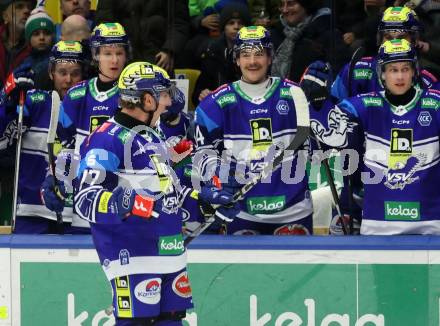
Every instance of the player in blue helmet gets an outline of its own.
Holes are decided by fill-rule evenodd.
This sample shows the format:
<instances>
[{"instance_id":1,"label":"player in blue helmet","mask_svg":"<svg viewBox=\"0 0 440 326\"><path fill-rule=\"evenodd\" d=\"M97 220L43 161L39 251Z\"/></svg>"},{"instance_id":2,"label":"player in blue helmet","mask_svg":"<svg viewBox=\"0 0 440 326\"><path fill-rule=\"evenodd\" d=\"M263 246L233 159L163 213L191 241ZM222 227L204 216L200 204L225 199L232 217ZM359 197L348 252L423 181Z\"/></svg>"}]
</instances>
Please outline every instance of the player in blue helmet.
<instances>
[{"instance_id":1,"label":"player in blue helmet","mask_svg":"<svg viewBox=\"0 0 440 326\"><path fill-rule=\"evenodd\" d=\"M438 214L440 206L435 184L440 176L440 170L438 162L439 152L440 117L439 110L440 91L432 89L421 89L417 83L418 66L416 51L408 41L398 39L385 42L378 51L378 74L385 91L364 94L344 100L326 112L328 117L325 121L312 121L322 132L316 135L322 141L330 146L347 149L355 149L349 155L357 155L361 160L359 167L362 179L364 197L360 233L368 235L419 234L440 234L440 218ZM333 137L322 137L322 135L333 135Z\"/></svg>"},{"instance_id":2,"label":"player in blue helmet","mask_svg":"<svg viewBox=\"0 0 440 326\"><path fill-rule=\"evenodd\" d=\"M48 165L47 132L51 115L52 101L51 92L35 89L27 92L25 100L24 113L24 123L26 127L22 140L18 190L17 216L15 223L15 233L28 234L56 233L57 229L56 216L54 212L46 208L39 193L41 185L45 179ZM49 66L49 75L54 85L54 92L59 92L60 98L64 96L70 87L82 80L84 70L84 59L82 45L78 42L60 41L54 45L51 51ZM12 144L16 123L17 114L15 113L9 117L11 121L3 134L4 140L8 140L8 146ZM67 209L63 217L65 232L70 234L71 213ZM55 150L60 151L59 142Z\"/></svg>"},{"instance_id":3,"label":"player in blue helmet","mask_svg":"<svg viewBox=\"0 0 440 326\"><path fill-rule=\"evenodd\" d=\"M296 111L298 104L293 98L293 92L303 93L298 86L289 80L269 76L269 68L272 62L273 47L269 32L262 26L242 27L237 35L234 50L235 60L242 73L241 80L221 86L202 101L196 109L195 130L196 152L194 156L194 169L204 181L219 177L224 186L236 191L246 184L250 177L260 173L273 157L274 149L287 147L296 135L297 126ZM313 209L309 191L307 177L299 177L306 169L300 168L295 182L279 169L273 172L270 179L255 185L239 203L241 210L237 216L231 216L224 219L225 223L220 231L230 234L250 234L301 235L313 233L312 216ZM292 167L301 166L297 153L288 153L284 159Z\"/></svg>"},{"instance_id":4,"label":"player in blue helmet","mask_svg":"<svg viewBox=\"0 0 440 326\"><path fill-rule=\"evenodd\" d=\"M214 204L228 204L233 197L220 189L209 194L199 193L187 187L180 187L170 165L167 147L153 127L161 115L171 103L169 91L171 84L164 70L147 62L135 62L124 69L119 80L121 111L95 131L81 146L81 161L78 173L78 187L75 198L75 208L80 217L90 222L94 241L102 267L113 289L113 311L117 326L138 325L180 326L186 313L193 305L190 285L186 269L186 251L183 245L181 206L199 196Z\"/></svg>"},{"instance_id":5,"label":"player in blue helmet","mask_svg":"<svg viewBox=\"0 0 440 326\"><path fill-rule=\"evenodd\" d=\"M75 157L79 152L80 145L86 137L100 126L118 110L119 91L117 85L117 81L129 57L129 41L124 29L119 23L104 23L95 27L90 38L90 46L92 54L92 62L98 71L98 76L81 82L71 88L63 99L60 111L60 123L58 135L65 149L58 155L57 166L64 171L67 190L67 198L71 198L73 187L71 183L75 175L77 161ZM50 196L45 201L48 207L62 209L64 200L55 196ZM88 232L88 224L74 215L72 225L82 228L84 232ZM44 189L46 194L50 194L51 190L45 187L51 183L46 182ZM66 207L70 206L72 202L66 202Z\"/></svg>"}]
</instances>

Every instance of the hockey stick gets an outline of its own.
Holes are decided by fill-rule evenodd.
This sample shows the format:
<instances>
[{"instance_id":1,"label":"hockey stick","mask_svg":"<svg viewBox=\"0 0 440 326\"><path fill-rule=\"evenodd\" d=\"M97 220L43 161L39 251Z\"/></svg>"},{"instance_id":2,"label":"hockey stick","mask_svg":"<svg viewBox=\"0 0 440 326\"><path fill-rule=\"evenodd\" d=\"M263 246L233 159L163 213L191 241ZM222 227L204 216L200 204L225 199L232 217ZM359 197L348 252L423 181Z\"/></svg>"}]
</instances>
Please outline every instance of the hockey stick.
<instances>
[{"instance_id":1,"label":"hockey stick","mask_svg":"<svg viewBox=\"0 0 440 326\"><path fill-rule=\"evenodd\" d=\"M13 202L12 222L11 228L12 234L15 229L15 225L17 214L18 187L19 180L20 158L22 142L22 138L23 118L24 113L25 91L20 89L19 98L17 129L16 157L14 176Z\"/></svg>"},{"instance_id":2,"label":"hockey stick","mask_svg":"<svg viewBox=\"0 0 440 326\"><path fill-rule=\"evenodd\" d=\"M47 142L48 156L49 167L53 177L53 187L54 191L58 196L59 190L57 183L55 163L54 150L54 146L59 115L60 103L60 99L59 95L56 90L52 90L51 107L51 114L50 121L47 138ZM57 224L57 234L64 234L64 229L62 213L60 212L56 212Z\"/></svg>"},{"instance_id":3,"label":"hockey stick","mask_svg":"<svg viewBox=\"0 0 440 326\"><path fill-rule=\"evenodd\" d=\"M357 62L364 56L365 50L363 47L358 47L353 54L350 62L348 76L348 96L351 97L353 96L352 85L352 81L354 77L354 68ZM353 195L353 179L351 173L348 177L348 198L349 222L349 228L350 234L353 234L353 204L354 200Z\"/></svg>"},{"instance_id":4,"label":"hockey stick","mask_svg":"<svg viewBox=\"0 0 440 326\"><path fill-rule=\"evenodd\" d=\"M331 191L333 199L336 209L341 225L344 235L348 235L347 227L345 223L344 217L340 204L339 196L336 188L334 179L329 165L329 161L327 157L325 157L322 161L327 177L328 181ZM322 150L321 144L318 138L316 141L319 150Z\"/></svg>"},{"instance_id":5,"label":"hockey stick","mask_svg":"<svg viewBox=\"0 0 440 326\"><path fill-rule=\"evenodd\" d=\"M234 194L233 203L243 199L246 194L262 180L271 175L275 170L281 166L286 151L296 151L306 140L310 133L310 127L309 106L305 95L299 87L291 87L290 90L295 106L296 117L297 121L297 131L294 138L290 144L276 156L271 164L266 165L264 169L248 183L243 186L239 191ZM184 243L185 249L189 244L189 243L202 233L215 221L215 217L211 217L207 221L203 223L189 235L185 238Z\"/></svg>"}]
</instances>

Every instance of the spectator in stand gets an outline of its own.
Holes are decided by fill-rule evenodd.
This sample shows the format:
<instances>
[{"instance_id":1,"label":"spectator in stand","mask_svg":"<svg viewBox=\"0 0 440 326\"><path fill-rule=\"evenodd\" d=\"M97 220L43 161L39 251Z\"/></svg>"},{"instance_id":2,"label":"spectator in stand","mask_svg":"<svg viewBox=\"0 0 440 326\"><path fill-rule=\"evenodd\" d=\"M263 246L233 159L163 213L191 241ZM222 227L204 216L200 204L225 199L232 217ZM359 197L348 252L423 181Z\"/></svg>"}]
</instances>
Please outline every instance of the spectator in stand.
<instances>
[{"instance_id":1,"label":"spectator in stand","mask_svg":"<svg viewBox=\"0 0 440 326\"><path fill-rule=\"evenodd\" d=\"M80 15L86 19L89 27L89 30L93 29L94 25L94 14L91 10L91 0L60 0L60 9L63 17L63 21L69 17L73 15ZM56 24L56 39L58 42L61 38L62 32L62 24Z\"/></svg>"},{"instance_id":2,"label":"spectator in stand","mask_svg":"<svg viewBox=\"0 0 440 326\"><path fill-rule=\"evenodd\" d=\"M247 6L248 5L247 0L189 0L189 12L191 23L191 33L192 37L189 41L185 48L184 60L183 65L191 68L200 69L202 53L206 51L212 40L217 38L221 35L220 16L221 10L229 3L240 3Z\"/></svg>"},{"instance_id":3,"label":"spectator in stand","mask_svg":"<svg viewBox=\"0 0 440 326\"><path fill-rule=\"evenodd\" d=\"M221 34L219 38L215 40L209 45L207 50L202 54L201 67L201 74L198 79L193 94L193 103L197 105L200 101L219 86L223 84L232 82L240 78L241 74L233 60L233 50L234 40L241 27L249 25L251 19L247 7L239 3L231 3L223 8L220 14L220 22Z\"/></svg>"},{"instance_id":4,"label":"spectator in stand","mask_svg":"<svg viewBox=\"0 0 440 326\"><path fill-rule=\"evenodd\" d=\"M271 31L272 38L274 43L275 53L272 65L272 75L277 76L295 81L299 81L306 67L311 63L317 60L329 61L337 72L347 60L348 56L347 46L343 42L342 36L340 32L331 26L331 12L329 8L324 7L324 0L280 0L279 5L281 14L280 21Z\"/></svg>"},{"instance_id":5,"label":"spectator in stand","mask_svg":"<svg viewBox=\"0 0 440 326\"><path fill-rule=\"evenodd\" d=\"M30 55L25 59L23 64L28 64L36 75L47 74L49 63L49 59L54 37L54 24L52 19L42 7L38 7L33 10L26 22L25 29L25 38L30 44L32 48Z\"/></svg>"},{"instance_id":6,"label":"spectator in stand","mask_svg":"<svg viewBox=\"0 0 440 326\"><path fill-rule=\"evenodd\" d=\"M30 54L31 48L29 44L25 42L24 32L25 30L25 24L36 1L24 0L17 1L13 0L0 0L0 10L2 13L2 24L0 27L0 35L1 39L0 46L0 87L4 84L6 78L17 66L21 64L26 57Z\"/></svg>"},{"instance_id":7,"label":"spectator in stand","mask_svg":"<svg viewBox=\"0 0 440 326\"><path fill-rule=\"evenodd\" d=\"M100 0L97 7L96 18L97 23L117 21L125 27L132 46L133 58L134 61L146 61L154 63L167 71L171 73L174 68L174 63L178 54L181 53L189 36L189 25L188 4L187 0L175 0L171 1L159 0L144 1L140 0L121 1L117 0Z\"/></svg>"},{"instance_id":8,"label":"spectator in stand","mask_svg":"<svg viewBox=\"0 0 440 326\"><path fill-rule=\"evenodd\" d=\"M77 41L81 42L81 41L89 39L91 32L88 22L83 16L74 14L70 16L65 19L61 25L61 39L65 41Z\"/></svg>"},{"instance_id":9,"label":"spectator in stand","mask_svg":"<svg viewBox=\"0 0 440 326\"><path fill-rule=\"evenodd\" d=\"M279 2L278 0L248 0L249 9L253 25L258 26L264 26L265 28L269 28L275 25L279 20L279 10L278 6Z\"/></svg>"}]
</instances>

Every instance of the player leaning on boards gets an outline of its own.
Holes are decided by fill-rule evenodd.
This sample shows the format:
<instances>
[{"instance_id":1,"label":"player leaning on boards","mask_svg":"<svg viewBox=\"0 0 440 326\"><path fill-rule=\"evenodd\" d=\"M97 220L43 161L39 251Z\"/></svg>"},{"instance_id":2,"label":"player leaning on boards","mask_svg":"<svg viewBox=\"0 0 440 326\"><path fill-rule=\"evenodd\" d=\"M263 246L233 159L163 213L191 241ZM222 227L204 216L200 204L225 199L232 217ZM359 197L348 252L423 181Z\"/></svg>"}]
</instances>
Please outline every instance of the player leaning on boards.
<instances>
[{"instance_id":1,"label":"player leaning on boards","mask_svg":"<svg viewBox=\"0 0 440 326\"><path fill-rule=\"evenodd\" d=\"M93 238L100 261L113 290L113 302L116 325L150 325L173 326L182 325L181 319L185 317L185 311L193 306L190 287L186 270L186 256L182 235L182 215L180 207L186 200L190 201L200 197L212 204L230 204L233 195L216 188L203 188L201 193L185 187L180 187L169 164L167 146L152 128L171 102L169 90L172 86L167 74L163 69L146 62L136 62L126 67L121 74L119 81L121 111L90 135L83 143L80 150L81 160L78 175L78 187L75 191L75 209L80 217L90 222ZM232 208L219 208L228 213Z\"/></svg>"},{"instance_id":2,"label":"player leaning on boards","mask_svg":"<svg viewBox=\"0 0 440 326\"><path fill-rule=\"evenodd\" d=\"M60 113L60 124L58 130L58 135L65 149L57 157L57 168L65 172L65 186L68 194L64 194L69 200L65 200L54 195L50 180L46 180L43 186L46 206L51 210L58 211L63 211L64 206L71 206L72 180L75 176L77 161L74 154L78 154L80 146L85 138L118 110L118 101L119 97L117 83L119 76L129 58L129 41L123 27L118 23L107 23L98 25L93 31L90 40L93 63L98 71L98 76L81 82L69 89L62 102ZM88 224L73 214L72 219L72 225L76 228L75 231L81 233L89 233Z\"/></svg>"},{"instance_id":3,"label":"player leaning on boards","mask_svg":"<svg viewBox=\"0 0 440 326\"><path fill-rule=\"evenodd\" d=\"M40 188L45 178L48 165L47 157L48 153L46 141L53 103L51 93L46 91L34 89L27 91L24 109L24 122L25 130L23 134L19 174L17 214L14 231L15 233L30 234L56 233L55 214L46 208L40 195ZM61 41L53 46L49 60L49 76L53 82L54 90L63 98L69 88L81 80L85 70L84 63L84 57L81 44L77 42L69 42ZM13 113L13 119L4 134L6 140L16 128L14 124L17 114ZM64 217L66 232L70 232L71 214Z\"/></svg>"},{"instance_id":4,"label":"player leaning on boards","mask_svg":"<svg viewBox=\"0 0 440 326\"><path fill-rule=\"evenodd\" d=\"M328 120L320 124L324 133L317 134L318 138L327 145L355 149L359 155L363 155L363 161L360 165L363 173L364 199L361 234L389 235L396 234L440 234L438 190L432 186L440 177L439 156L440 115L440 91L420 88L420 74L416 52L409 42L403 39L387 41L379 48L377 72L385 91L368 93L344 100L328 112ZM334 136L322 138L324 134Z\"/></svg>"},{"instance_id":5,"label":"player leaning on boards","mask_svg":"<svg viewBox=\"0 0 440 326\"><path fill-rule=\"evenodd\" d=\"M236 191L256 175L262 172L277 152L281 151L289 145L297 132L296 110L303 109L291 95L298 91L303 95L301 89L291 81L269 76L269 68L272 62L273 48L269 32L262 26L242 27L236 37L234 48L235 61L242 74L241 80L221 86L201 102L196 110L196 123L195 138L197 147L193 165L203 179L208 180L214 175L220 178L225 185ZM285 155L282 167L254 186L239 203L241 210L239 214L227 227L227 234L258 234L299 235L312 233L312 206L305 169L297 155L291 151ZM306 101L305 108L308 112L308 106Z\"/></svg>"}]
</instances>

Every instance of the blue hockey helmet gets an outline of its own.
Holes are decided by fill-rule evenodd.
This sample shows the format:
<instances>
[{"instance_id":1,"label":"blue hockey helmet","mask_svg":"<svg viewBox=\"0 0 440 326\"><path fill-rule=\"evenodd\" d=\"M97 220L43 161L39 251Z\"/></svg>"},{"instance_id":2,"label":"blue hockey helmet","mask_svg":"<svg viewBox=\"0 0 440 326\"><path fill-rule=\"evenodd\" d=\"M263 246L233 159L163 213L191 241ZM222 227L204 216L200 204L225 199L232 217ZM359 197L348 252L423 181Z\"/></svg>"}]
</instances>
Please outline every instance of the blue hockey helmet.
<instances>
[{"instance_id":1,"label":"blue hockey helmet","mask_svg":"<svg viewBox=\"0 0 440 326\"><path fill-rule=\"evenodd\" d=\"M128 37L122 25L118 23L102 23L93 29L90 39L90 46L92 53L93 59L97 61L97 56L99 47L104 46L123 46L126 50L127 55L128 57L130 48Z\"/></svg>"},{"instance_id":2,"label":"blue hockey helmet","mask_svg":"<svg viewBox=\"0 0 440 326\"><path fill-rule=\"evenodd\" d=\"M238 57L241 51L255 48L260 50L265 49L267 50L269 55L272 56L273 52L273 44L271 38L270 33L267 29L262 26L249 26L247 27L242 27L238 32L235 38L233 50L234 54L234 60Z\"/></svg>"},{"instance_id":3,"label":"blue hockey helmet","mask_svg":"<svg viewBox=\"0 0 440 326\"><path fill-rule=\"evenodd\" d=\"M408 7L390 7L385 10L383 14L380 22L378 26L378 44L381 44L384 37L385 33L396 32L404 33L408 33L411 37L412 43L418 38L419 34L423 30L422 25L419 20L416 13Z\"/></svg>"},{"instance_id":4,"label":"blue hockey helmet","mask_svg":"<svg viewBox=\"0 0 440 326\"><path fill-rule=\"evenodd\" d=\"M71 62L83 64L85 59L82 46L80 42L74 41L59 41L52 47L49 59L49 70L51 70L56 63L61 62Z\"/></svg>"},{"instance_id":5,"label":"blue hockey helmet","mask_svg":"<svg viewBox=\"0 0 440 326\"><path fill-rule=\"evenodd\" d=\"M382 73L385 69L386 64L394 62L405 62L403 61L411 62L415 70L415 78L418 78L419 73L419 69L417 55L415 50L411 43L404 39L395 39L384 42L380 48L378 53L377 70L377 74L381 82L382 78Z\"/></svg>"},{"instance_id":6,"label":"blue hockey helmet","mask_svg":"<svg viewBox=\"0 0 440 326\"><path fill-rule=\"evenodd\" d=\"M163 69L157 66L147 62L135 62L124 68L119 78L118 84L121 100L135 104L140 104L142 98L145 93L149 93L159 102L160 93L164 91L169 91L172 86L168 73Z\"/></svg>"}]
</instances>

